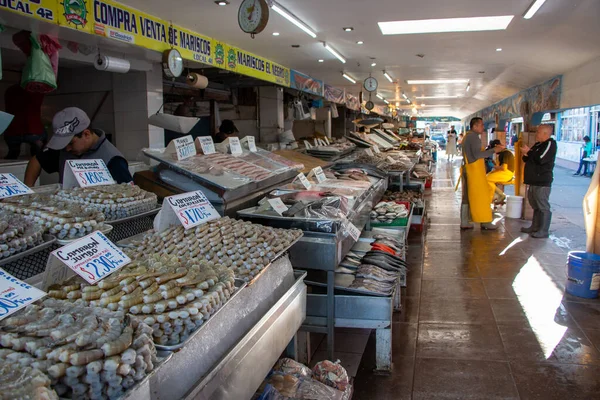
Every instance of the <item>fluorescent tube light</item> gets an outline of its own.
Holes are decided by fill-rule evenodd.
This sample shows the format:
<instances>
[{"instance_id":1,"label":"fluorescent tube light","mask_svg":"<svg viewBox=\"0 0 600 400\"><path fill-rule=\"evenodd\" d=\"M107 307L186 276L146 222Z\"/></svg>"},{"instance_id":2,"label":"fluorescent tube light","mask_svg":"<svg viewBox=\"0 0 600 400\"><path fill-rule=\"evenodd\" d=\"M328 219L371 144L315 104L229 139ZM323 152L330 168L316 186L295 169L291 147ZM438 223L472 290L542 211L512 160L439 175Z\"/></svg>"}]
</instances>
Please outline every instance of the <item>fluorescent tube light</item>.
<instances>
[{"instance_id":1,"label":"fluorescent tube light","mask_svg":"<svg viewBox=\"0 0 600 400\"><path fill-rule=\"evenodd\" d=\"M377 65L376 63L372 63L371 66L373 67Z\"/></svg>"},{"instance_id":2,"label":"fluorescent tube light","mask_svg":"<svg viewBox=\"0 0 600 400\"><path fill-rule=\"evenodd\" d=\"M451 105L423 105L423 107L438 108L442 108L451 107Z\"/></svg>"},{"instance_id":3,"label":"fluorescent tube light","mask_svg":"<svg viewBox=\"0 0 600 400\"><path fill-rule=\"evenodd\" d=\"M497 47L496 52L500 52L504 49L501 48L498 48Z\"/></svg>"},{"instance_id":4,"label":"fluorescent tube light","mask_svg":"<svg viewBox=\"0 0 600 400\"><path fill-rule=\"evenodd\" d=\"M508 16L478 17L417 20L401 21L377 22L383 35L411 34L428 33L465 32L482 31L505 30L508 26L514 17L512 14Z\"/></svg>"},{"instance_id":5,"label":"fluorescent tube light","mask_svg":"<svg viewBox=\"0 0 600 400\"><path fill-rule=\"evenodd\" d=\"M531 19L543 5L544 4L546 0L536 0L530 7L527 11L524 16L525 19Z\"/></svg>"},{"instance_id":6,"label":"fluorescent tube light","mask_svg":"<svg viewBox=\"0 0 600 400\"><path fill-rule=\"evenodd\" d=\"M408 100L408 98L406 94L404 93L402 93L403 98L407 100Z\"/></svg>"},{"instance_id":7,"label":"fluorescent tube light","mask_svg":"<svg viewBox=\"0 0 600 400\"><path fill-rule=\"evenodd\" d=\"M469 92L470 90L470 88L471 86L469 82L466 87L466 91Z\"/></svg>"},{"instance_id":8,"label":"fluorescent tube light","mask_svg":"<svg viewBox=\"0 0 600 400\"><path fill-rule=\"evenodd\" d=\"M449 96L441 95L437 95L435 96L419 96L415 98L418 99L455 99L460 97L458 96Z\"/></svg>"},{"instance_id":9,"label":"fluorescent tube light","mask_svg":"<svg viewBox=\"0 0 600 400\"><path fill-rule=\"evenodd\" d=\"M383 71L383 74L390 83L393 83L393 80L389 74L385 71Z\"/></svg>"},{"instance_id":10,"label":"fluorescent tube light","mask_svg":"<svg viewBox=\"0 0 600 400\"><path fill-rule=\"evenodd\" d=\"M380 94L378 93L377 92L376 97L382 100L384 100L384 97Z\"/></svg>"},{"instance_id":11,"label":"fluorescent tube light","mask_svg":"<svg viewBox=\"0 0 600 400\"><path fill-rule=\"evenodd\" d=\"M385 99L384 100L383 99L384 103L389 105L389 101Z\"/></svg>"},{"instance_id":12,"label":"fluorescent tube light","mask_svg":"<svg viewBox=\"0 0 600 400\"><path fill-rule=\"evenodd\" d=\"M356 84L356 80L351 77L348 75L344 73L343 76L346 79L354 84Z\"/></svg>"},{"instance_id":13,"label":"fluorescent tube light","mask_svg":"<svg viewBox=\"0 0 600 400\"><path fill-rule=\"evenodd\" d=\"M324 42L325 49L328 51L344 64L346 63L346 59L342 56L335 50L325 43Z\"/></svg>"},{"instance_id":14,"label":"fluorescent tube light","mask_svg":"<svg viewBox=\"0 0 600 400\"><path fill-rule=\"evenodd\" d=\"M441 79L437 80L407 80L407 84L414 85L425 85L446 84L447 84L469 83L468 79Z\"/></svg>"},{"instance_id":15,"label":"fluorescent tube light","mask_svg":"<svg viewBox=\"0 0 600 400\"><path fill-rule=\"evenodd\" d=\"M318 61L319 63L323 63L325 61L323 59L319 59Z\"/></svg>"},{"instance_id":16,"label":"fluorescent tube light","mask_svg":"<svg viewBox=\"0 0 600 400\"><path fill-rule=\"evenodd\" d=\"M279 14L295 25L306 33L313 38L317 38L317 34L312 30L302 23L299 19L276 3L273 3L271 8Z\"/></svg>"}]
</instances>

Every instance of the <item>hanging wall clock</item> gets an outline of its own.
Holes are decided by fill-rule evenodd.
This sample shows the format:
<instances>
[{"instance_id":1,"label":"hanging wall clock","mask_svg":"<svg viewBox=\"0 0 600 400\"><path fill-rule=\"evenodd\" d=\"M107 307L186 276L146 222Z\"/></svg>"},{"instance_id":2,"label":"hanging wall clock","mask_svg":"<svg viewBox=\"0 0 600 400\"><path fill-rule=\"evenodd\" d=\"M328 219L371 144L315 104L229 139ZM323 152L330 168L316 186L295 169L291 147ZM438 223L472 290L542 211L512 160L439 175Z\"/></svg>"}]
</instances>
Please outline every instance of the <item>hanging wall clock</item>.
<instances>
[{"instance_id":1,"label":"hanging wall clock","mask_svg":"<svg viewBox=\"0 0 600 400\"><path fill-rule=\"evenodd\" d=\"M378 86L378 82L374 77L370 77L364 80L364 88L369 92L374 92L377 90Z\"/></svg>"},{"instance_id":2,"label":"hanging wall clock","mask_svg":"<svg viewBox=\"0 0 600 400\"><path fill-rule=\"evenodd\" d=\"M166 77L173 79L178 77L182 75L183 69L183 59L181 55L178 50L174 49L170 49L163 52L163 71Z\"/></svg>"},{"instance_id":3,"label":"hanging wall clock","mask_svg":"<svg viewBox=\"0 0 600 400\"><path fill-rule=\"evenodd\" d=\"M243 0L238 11L238 22L241 29L245 32L250 34L253 39L256 33L257 34L264 30L269 20L269 6L266 0Z\"/></svg>"}]
</instances>

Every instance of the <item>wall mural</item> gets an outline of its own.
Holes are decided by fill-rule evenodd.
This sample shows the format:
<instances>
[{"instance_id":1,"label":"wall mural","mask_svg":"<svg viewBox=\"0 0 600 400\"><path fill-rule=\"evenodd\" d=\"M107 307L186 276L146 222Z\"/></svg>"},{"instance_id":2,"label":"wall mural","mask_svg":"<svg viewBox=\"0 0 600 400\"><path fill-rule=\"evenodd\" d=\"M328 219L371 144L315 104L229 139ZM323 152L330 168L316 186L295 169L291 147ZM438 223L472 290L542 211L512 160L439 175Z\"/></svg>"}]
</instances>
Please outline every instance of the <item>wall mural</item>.
<instances>
[{"instance_id":1,"label":"wall mural","mask_svg":"<svg viewBox=\"0 0 600 400\"><path fill-rule=\"evenodd\" d=\"M471 118L480 117L487 123L496 121L496 115L500 121L506 121L515 118L523 117L524 121L528 124L535 113L545 112L559 109L562 81L562 75L553 78L543 83L520 92L513 96L503 100L467 117L464 121L468 124Z\"/></svg>"}]
</instances>

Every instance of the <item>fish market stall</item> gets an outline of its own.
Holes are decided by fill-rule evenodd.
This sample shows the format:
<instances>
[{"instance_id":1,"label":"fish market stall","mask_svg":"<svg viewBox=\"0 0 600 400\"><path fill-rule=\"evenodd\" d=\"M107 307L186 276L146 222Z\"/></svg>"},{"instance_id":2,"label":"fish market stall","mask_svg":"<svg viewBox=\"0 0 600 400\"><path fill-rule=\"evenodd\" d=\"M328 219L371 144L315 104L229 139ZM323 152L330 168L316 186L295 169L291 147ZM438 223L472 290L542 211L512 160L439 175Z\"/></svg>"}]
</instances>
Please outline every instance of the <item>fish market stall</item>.
<instances>
[{"instance_id":1,"label":"fish market stall","mask_svg":"<svg viewBox=\"0 0 600 400\"><path fill-rule=\"evenodd\" d=\"M237 156L217 153L205 155L199 154L181 161L174 155L161 150L151 149L145 149L144 154L150 158L159 162L157 176L160 180L185 192L201 190L221 215L235 215L236 211L253 205L268 192L283 183L290 182L304 166L265 150L259 149L255 152L243 151L243 155Z\"/></svg>"}]
</instances>

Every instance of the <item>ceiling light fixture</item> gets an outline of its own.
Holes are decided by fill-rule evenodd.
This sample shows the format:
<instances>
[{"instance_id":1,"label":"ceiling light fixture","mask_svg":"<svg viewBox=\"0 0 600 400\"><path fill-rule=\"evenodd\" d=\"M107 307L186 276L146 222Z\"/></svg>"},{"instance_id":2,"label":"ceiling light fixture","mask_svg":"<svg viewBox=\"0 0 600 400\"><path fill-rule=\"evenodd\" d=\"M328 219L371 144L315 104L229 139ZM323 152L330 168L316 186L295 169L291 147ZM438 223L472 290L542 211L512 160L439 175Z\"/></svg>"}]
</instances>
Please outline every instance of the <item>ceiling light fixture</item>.
<instances>
[{"instance_id":1,"label":"ceiling light fixture","mask_svg":"<svg viewBox=\"0 0 600 400\"><path fill-rule=\"evenodd\" d=\"M364 41L357 41L356 43L357 45L361 45L364 44Z\"/></svg>"},{"instance_id":2,"label":"ceiling light fixture","mask_svg":"<svg viewBox=\"0 0 600 400\"><path fill-rule=\"evenodd\" d=\"M371 65L371 67L375 67L377 65L374 61Z\"/></svg>"},{"instance_id":3,"label":"ceiling light fixture","mask_svg":"<svg viewBox=\"0 0 600 400\"><path fill-rule=\"evenodd\" d=\"M384 103L389 105L389 101L385 99L384 100L383 99Z\"/></svg>"},{"instance_id":4,"label":"ceiling light fixture","mask_svg":"<svg viewBox=\"0 0 600 400\"><path fill-rule=\"evenodd\" d=\"M227 0L221 0L219 1L215 1L215 5L216 4L220 6L225 6L229 4L230 2Z\"/></svg>"},{"instance_id":5,"label":"ceiling light fixture","mask_svg":"<svg viewBox=\"0 0 600 400\"><path fill-rule=\"evenodd\" d=\"M345 64L346 63L346 59L342 56L335 50L329 46L329 45L324 42L323 42L325 49L331 53L333 55L341 62Z\"/></svg>"},{"instance_id":6,"label":"ceiling light fixture","mask_svg":"<svg viewBox=\"0 0 600 400\"><path fill-rule=\"evenodd\" d=\"M272 35L274 36L278 36L281 34L278 32L273 32Z\"/></svg>"},{"instance_id":7,"label":"ceiling light fixture","mask_svg":"<svg viewBox=\"0 0 600 400\"><path fill-rule=\"evenodd\" d=\"M467 79L441 79L437 80L407 80L407 84L414 85L425 85L446 84L450 84L467 83L470 81Z\"/></svg>"},{"instance_id":8,"label":"ceiling light fixture","mask_svg":"<svg viewBox=\"0 0 600 400\"><path fill-rule=\"evenodd\" d=\"M382 100L384 100L384 97L380 94L378 93L377 92L376 97Z\"/></svg>"},{"instance_id":9,"label":"ceiling light fixture","mask_svg":"<svg viewBox=\"0 0 600 400\"><path fill-rule=\"evenodd\" d=\"M397 102L395 103L396 107L400 107L400 102Z\"/></svg>"},{"instance_id":10,"label":"ceiling light fixture","mask_svg":"<svg viewBox=\"0 0 600 400\"><path fill-rule=\"evenodd\" d=\"M343 77L349 81L354 84L356 84L356 80L345 73L343 73Z\"/></svg>"},{"instance_id":11,"label":"ceiling light fixture","mask_svg":"<svg viewBox=\"0 0 600 400\"><path fill-rule=\"evenodd\" d=\"M354 30L354 28L352 27L345 27L342 29L346 32L350 32Z\"/></svg>"},{"instance_id":12,"label":"ceiling light fixture","mask_svg":"<svg viewBox=\"0 0 600 400\"><path fill-rule=\"evenodd\" d=\"M423 103L422 102L421 106L424 107L427 105Z\"/></svg>"},{"instance_id":13,"label":"ceiling light fixture","mask_svg":"<svg viewBox=\"0 0 600 400\"><path fill-rule=\"evenodd\" d=\"M318 61L319 63L323 63L325 61L323 59L319 59Z\"/></svg>"},{"instance_id":14,"label":"ceiling light fixture","mask_svg":"<svg viewBox=\"0 0 600 400\"><path fill-rule=\"evenodd\" d=\"M286 10L277 3L273 2L271 8L276 12L295 25L306 33L313 38L317 38L317 34L313 30L308 27L296 17L288 11Z\"/></svg>"},{"instance_id":15,"label":"ceiling light fixture","mask_svg":"<svg viewBox=\"0 0 600 400\"><path fill-rule=\"evenodd\" d=\"M496 48L496 52L500 52L504 49L501 48Z\"/></svg>"},{"instance_id":16,"label":"ceiling light fixture","mask_svg":"<svg viewBox=\"0 0 600 400\"><path fill-rule=\"evenodd\" d=\"M542 7L546 0L536 0L525 13L524 16L525 19L531 19L541 7Z\"/></svg>"},{"instance_id":17,"label":"ceiling light fixture","mask_svg":"<svg viewBox=\"0 0 600 400\"><path fill-rule=\"evenodd\" d=\"M390 83L393 83L393 80L391 76L390 76L384 69L383 74Z\"/></svg>"},{"instance_id":18,"label":"ceiling light fixture","mask_svg":"<svg viewBox=\"0 0 600 400\"><path fill-rule=\"evenodd\" d=\"M460 97L458 96L450 96L440 95L436 95L434 96L418 96L415 98L420 99L455 99Z\"/></svg>"},{"instance_id":19,"label":"ceiling light fixture","mask_svg":"<svg viewBox=\"0 0 600 400\"><path fill-rule=\"evenodd\" d=\"M402 91L402 96L405 100L409 100L408 99L407 95L403 92Z\"/></svg>"},{"instance_id":20,"label":"ceiling light fixture","mask_svg":"<svg viewBox=\"0 0 600 400\"><path fill-rule=\"evenodd\" d=\"M466 87L466 91L469 92L470 90L470 86L471 88L470 82L469 82Z\"/></svg>"},{"instance_id":21,"label":"ceiling light fixture","mask_svg":"<svg viewBox=\"0 0 600 400\"><path fill-rule=\"evenodd\" d=\"M377 22L383 35L431 33L462 32L484 31L505 30L515 16L509 15L507 16L480 17L462 18L432 19L422 20L399 21Z\"/></svg>"}]
</instances>

